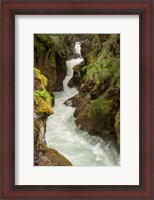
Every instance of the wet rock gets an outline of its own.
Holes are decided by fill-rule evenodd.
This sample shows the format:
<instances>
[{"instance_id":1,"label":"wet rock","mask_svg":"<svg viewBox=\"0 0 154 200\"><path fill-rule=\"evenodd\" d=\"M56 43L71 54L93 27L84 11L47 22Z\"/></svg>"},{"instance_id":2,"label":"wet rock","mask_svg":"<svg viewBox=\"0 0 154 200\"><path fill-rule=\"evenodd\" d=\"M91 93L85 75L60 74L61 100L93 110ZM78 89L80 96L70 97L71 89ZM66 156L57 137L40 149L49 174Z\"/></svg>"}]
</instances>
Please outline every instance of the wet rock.
<instances>
[{"instance_id":1,"label":"wet rock","mask_svg":"<svg viewBox=\"0 0 154 200\"><path fill-rule=\"evenodd\" d=\"M54 102L54 95L51 96L47 91L46 88L47 84L47 80L46 77L41 74L40 70L34 68L34 79L35 77L34 84L34 134L34 166L68 166L72 165L67 159L56 151L47 147L45 136L46 128L46 122L48 115L54 114L53 113L52 105Z\"/></svg>"},{"instance_id":2,"label":"wet rock","mask_svg":"<svg viewBox=\"0 0 154 200\"><path fill-rule=\"evenodd\" d=\"M56 82L54 87L54 91L58 92L63 91L63 81L66 75L66 71L64 72L57 72L58 74Z\"/></svg>"},{"instance_id":3,"label":"wet rock","mask_svg":"<svg viewBox=\"0 0 154 200\"><path fill-rule=\"evenodd\" d=\"M74 78L71 78L69 82L68 81L68 85L71 89L72 88L76 86L75 80L74 82Z\"/></svg>"},{"instance_id":4,"label":"wet rock","mask_svg":"<svg viewBox=\"0 0 154 200\"><path fill-rule=\"evenodd\" d=\"M52 36L48 34L43 35L41 34L35 34L34 43L34 62L37 67L48 80L47 90L50 92L57 91L62 91L63 89L63 82L66 72L66 62L68 55L72 52L71 48L67 45L66 37L65 35L62 37L58 35L52 35Z\"/></svg>"},{"instance_id":5,"label":"wet rock","mask_svg":"<svg viewBox=\"0 0 154 200\"><path fill-rule=\"evenodd\" d=\"M76 107L76 103L77 102L73 101L73 99L69 99L65 101L64 104L68 106L75 107Z\"/></svg>"},{"instance_id":6,"label":"wet rock","mask_svg":"<svg viewBox=\"0 0 154 200\"><path fill-rule=\"evenodd\" d=\"M64 102L65 105L73 107L81 107L78 105L82 104L82 105L88 102L90 98L90 93L87 93L85 94L80 93L70 98Z\"/></svg>"},{"instance_id":7,"label":"wet rock","mask_svg":"<svg viewBox=\"0 0 154 200\"><path fill-rule=\"evenodd\" d=\"M95 84L93 80L89 80L91 81L87 81L82 84L81 83L80 90L82 92L91 92L91 91L94 87Z\"/></svg>"},{"instance_id":8,"label":"wet rock","mask_svg":"<svg viewBox=\"0 0 154 200\"><path fill-rule=\"evenodd\" d=\"M80 53L78 53L74 52L72 58L74 59L81 58L82 60L82 57Z\"/></svg>"},{"instance_id":9,"label":"wet rock","mask_svg":"<svg viewBox=\"0 0 154 200\"><path fill-rule=\"evenodd\" d=\"M63 156L58 152L55 150L51 148L47 148L40 157L38 162L38 166L72 166L72 163Z\"/></svg>"},{"instance_id":10,"label":"wet rock","mask_svg":"<svg viewBox=\"0 0 154 200\"><path fill-rule=\"evenodd\" d=\"M63 156L60 153L53 149L47 147L46 141L45 139L46 123L46 119L47 119L45 115L39 115L35 113L34 124L34 166L72 166L71 162L69 161Z\"/></svg>"},{"instance_id":11,"label":"wet rock","mask_svg":"<svg viewBox=\"0 0 154 200\"><path fill-rule=\"evenodd\" d=\"M37 90L42 90L42 85L40 79L39 79L35 77L34 78L34 89Z\"/></svg>"},{"instance_id":12,"label":"wet rock","mask_svg":"<svg viewBox=\"0 0 154 200\"><path fill-rule=\"evenodd\" d=\"M54 91L59 92L59 91L63 91L63 81L65 78L67 69L66 62L66 57L63 57L65 58L58 56L60 55L56 55L56 72L57 76L54 88Z\"/></svg>"},{"instance_id":13,"label":"wet rock","mask_svg":"<svg viewBox=\"0 0 154 200\"><path fill-rule=\"evenodd\" d=\"M69 87L71 88L76 87L79 91L80 86L83 81L83 79L84 75L85 75L83 71L81 70L84 65L84 62L79 63L81 64L75 66L73 69L74 69L73 76L70 80L68 84Z\"/></svg>"},{"instance_id":14,"label":"wet rock","mask_svg":"<svg viewBox=\"0 0 154 200\"><path fill-rule=\"evenodd\" d=\"M114 126L115 122L115 118L117 114L117 112L119 108L119 92L116 88L112 87L108 90L108 94L109 102L111 97L112 97L112 101L113 102L109 103L109 107L103 108L102 105L106 106L106 104L108 100L105 100L105 105L104 102L103 104L104 100L102 96L102 100L99 96L100 101L97 97L95 100L91 100L92 96L91 95L87 98L83 95L77 105L76 109L74 113L74 117L76 117L75 124L76 122L77 127L84 131L86 131L91 134L93 135L97 135L104 139L111 138L111 139L116 138L115 130ZM92 104L94 104L93 108ZM92 112L96 111L95 112L95 113ZM90 93L89 93L88 94L92 94ZM120 135L120 130L119 133Z\"/></svg>"},{"instance_id":15,"label":"wet rock","mask_svg":"<svg viewBox=\"0 0 154 200\"><path fill-rule=\"evenodd\" d=\"M117 137L117 141L119 145L120 143L120 110L119 110L116 115L115 120L115 127L114 125Z\"/></svg>"},{"instance_id":16,"label":"wet rock","mask_svg":"<svg viewBox=\"0 0 154 200\"><path fill-rule=\"evenodd\" d=\"M91 117L89 109L89 105L87 104L80 108L80 112L78 112L78 114L76 118L75 122L78 128L79 128L84 131L86 131L90 134L95 135L97 135L104 139L107 138L111 137L112 133L113 134L115 138L114 121L114 116L110 114L107 114L103 116L102 114L98 114L97 117Z\"/></svg>"}]
</instances>

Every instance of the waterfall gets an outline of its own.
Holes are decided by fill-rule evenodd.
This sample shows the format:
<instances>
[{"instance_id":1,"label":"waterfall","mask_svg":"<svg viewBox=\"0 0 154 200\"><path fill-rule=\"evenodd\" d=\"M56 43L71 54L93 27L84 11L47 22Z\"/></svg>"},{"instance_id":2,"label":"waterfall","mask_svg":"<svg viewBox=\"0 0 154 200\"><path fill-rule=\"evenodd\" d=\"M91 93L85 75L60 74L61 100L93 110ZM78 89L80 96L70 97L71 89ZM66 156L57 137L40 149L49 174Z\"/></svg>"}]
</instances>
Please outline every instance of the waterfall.
<instances>
[{"instance_id":1,"label":"waterfall","mask_svg":"<svg viewBox=\"0 0 154 200\"><path fill-rule=\"evenodd\" d=\"M55 101L54 114L48 117L47 123L46 134L46 139L48 147L54 148L63 155L69 160L71 161L74 166L114 166L119 165L120 161L118 148L115 141L109 141L111 142L104 141L100 138L96 136L92 136L88 134L88 133L77 128L75 124L73 114L76 109L65 105L64 102L71 97L77 94L78 92L76 88L69 88L68 85L69 80L73 77L73 67L83 61L81 54L81 50L80 43L76 41L74 49L75 53L80 54L80 57L76 59L72 59L66 62L67 66L67 73L65 78L63 82L64 91L60 92L54 92L55 97Z\"/></svg>"}]
</instances>

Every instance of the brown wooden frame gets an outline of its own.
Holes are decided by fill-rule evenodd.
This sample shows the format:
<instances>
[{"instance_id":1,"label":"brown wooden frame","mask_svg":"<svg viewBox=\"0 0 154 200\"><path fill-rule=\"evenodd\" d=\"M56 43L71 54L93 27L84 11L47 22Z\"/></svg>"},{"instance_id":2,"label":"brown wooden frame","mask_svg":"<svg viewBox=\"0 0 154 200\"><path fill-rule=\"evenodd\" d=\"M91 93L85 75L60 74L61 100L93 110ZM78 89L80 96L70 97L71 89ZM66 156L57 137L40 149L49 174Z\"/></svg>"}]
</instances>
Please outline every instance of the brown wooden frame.
<instances>
[{"instance_id":1,"label":"brown wooden frame","mask_svg":"<svg viewBox=\"0 0 154 200\"><path fill-rule=\"evenodd\" d=\"M152 186L154 189L154 169L152 169L152 156L154 152L152 148L152 115L154 115L154 110L152 106L152 89L154 85L153 81L152 59L153 45L154 39L152 39L153 28L152 25L152 18L154 15L152 11L153 5L152 0L129 0L125 1L121 0L86 0L67 1L59 0L2 0L0 3L2 12L1 19L1 41L0 45L1 53L0 61L1 67L1 79L0 91L2 91L0 102L0 110L2 114L1 127L1 132L0 141L2 153L0 165L1 173L1 199L21 199L25 198L32 199L44 199L48 198L53 199L109 199L138 199L150 200L154 199L154 192ZM140 19L140 100L140 158L140 182L138 186L129 185L125 186L121 185L103 186L62 186L64 185L56 186L34 186L23 186L25 185L17 186L15 184L15 104L15 16L20 14L24 15L61 14L93 14L97 15L101 14L132 15L139 15Z\"/></svg>"}]
</instances>

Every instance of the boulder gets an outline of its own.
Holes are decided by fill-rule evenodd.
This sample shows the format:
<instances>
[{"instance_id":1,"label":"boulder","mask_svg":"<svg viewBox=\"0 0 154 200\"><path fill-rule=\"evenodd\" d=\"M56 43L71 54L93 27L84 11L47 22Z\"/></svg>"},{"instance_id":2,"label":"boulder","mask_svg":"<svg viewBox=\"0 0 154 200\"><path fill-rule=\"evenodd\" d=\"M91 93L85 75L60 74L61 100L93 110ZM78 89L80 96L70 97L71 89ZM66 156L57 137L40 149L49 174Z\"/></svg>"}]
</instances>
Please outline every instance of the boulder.
<instances>
[{"instance_id":1,"label":"boulder","mask_svg":"<svg viewBox=\"0 0 154 200\"><path fill-rule=\"evenodd\" d=\"M75 122L78 128L79 128L84 131L86 131L90 134L93 135L97 135L104 139L111 137L113 138L117 137L115 136L114 123L114 117L112 114L112 112L107 114L102 115L102 114L98 112L97 116L93 117L92 116L90 112L90 104L83 104L85 105L81 106L80 111L77 116Z\"/></svg>"},{"instance_id":2,"label":"boulder","mask_svg":"<svg viewBox=\"0 0 154 200\"><path fill-rule=\"evenodd\" d=\"M46 120L46 115L42 114L42 115L35 113L34 116L35 116L34 121L34 166L72 166L72 163L66 158L58 152L55 150L51 148L48 148L46 142L45 138Z\"/></svg>"},{"instance_id":3,"label":"boulder","mask_svg":"<svg viewBox=\"0 0 154 200\"><path fill-rule=\"evenodd\" d=\"M81 103L82 105L87 102L88 102L88 101L90 98L90 93L86 93L82 94L84 93L80 93L70 98L64 102L65 105L73 107L77 107L78 108Z\"/></svg>"}]
</instances>

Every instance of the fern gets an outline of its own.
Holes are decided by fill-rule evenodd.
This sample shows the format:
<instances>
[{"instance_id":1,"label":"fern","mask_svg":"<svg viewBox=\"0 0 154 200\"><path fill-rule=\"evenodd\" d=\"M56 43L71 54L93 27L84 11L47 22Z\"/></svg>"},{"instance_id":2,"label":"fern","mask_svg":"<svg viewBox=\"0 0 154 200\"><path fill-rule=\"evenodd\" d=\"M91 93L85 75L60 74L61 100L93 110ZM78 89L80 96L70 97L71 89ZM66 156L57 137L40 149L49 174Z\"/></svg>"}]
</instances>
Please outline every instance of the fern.
<instances>
[{"instance_id":1,"label":"fern","mask_svg":"<svg viewBox=\"0 0 154 200\"><path fill-rule=\"evenodd\" d=\"M112 35L110 38L110 39L103 43L103 47L101 52L98 54L97 59L96 61L82 68L82 71L86 72L86 74L84 78L85 81L94 81L94 82L98 87L101 83L101 82L109 78L111 79L113 84L117 87L119 88L120 86L120 63L119 58L115 55L114 54L112 50L111 52L111 48L113 44L116 44L117 35Z\"/></svg>"},{"instance_id":2,"label":"fern","mask_svg":"<svg viewBox=\"0 0 154 200\"><path fill-rule=\"evenodd\" d=\"M35 49L36 49L40 52L42 52L46 50L51 49L53 51L54 51L61 56L65 56L65 57L71 53L71 48L64 42L65 38L68 35L60 34L36 34L34 37L34 45Z\"/></svg>"},{"instance_id":3,"label":"fern","mask_svg":"<svg viewBox=\"0 0 154 200\"><path fill-rule=\"evenodd\" d=\"M98 98L95 100L91 101L90 108L89 116L91 117L95 117L99 114L105 115L105 114L109 113L112 107L112 105L113 101L111 100L106 99L106 94L101 95L99 98Z\"/></svg>"}]
</instances>

